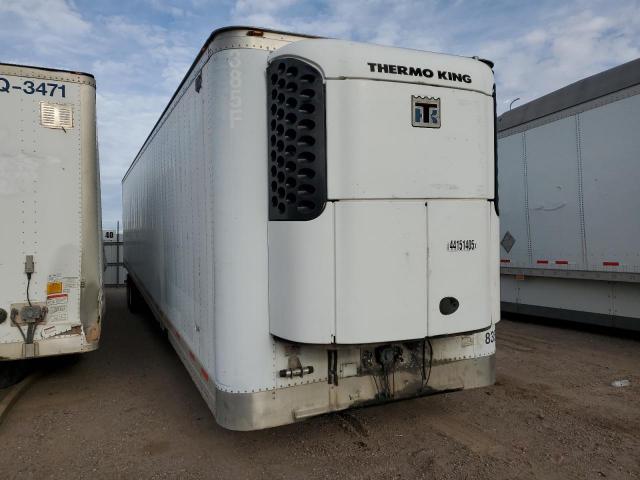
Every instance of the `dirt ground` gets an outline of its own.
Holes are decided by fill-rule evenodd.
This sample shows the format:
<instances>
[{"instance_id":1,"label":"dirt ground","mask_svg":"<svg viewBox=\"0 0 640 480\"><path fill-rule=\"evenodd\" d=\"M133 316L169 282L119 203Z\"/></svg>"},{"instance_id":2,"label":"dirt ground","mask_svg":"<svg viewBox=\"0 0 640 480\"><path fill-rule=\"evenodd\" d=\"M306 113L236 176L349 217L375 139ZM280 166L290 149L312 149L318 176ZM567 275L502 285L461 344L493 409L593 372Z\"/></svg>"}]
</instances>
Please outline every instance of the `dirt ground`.
<instances>
[{"instance_id":1,"label":"dirt ground","mask_svg":"<svg viewBox=\"0 0 640 480\"><path fill-rule=\"evenodd\" d=\"M0 478L14 478L224 478L237 479L386 478L488 479L559 478L640 478L640 340L607 333L504 320L498 325L497 382L493 387L434 396L318 417L298 424L250 433L231 432L218 427L176 354L151 320L128 314L123 290L108 290L109 307L101 349L73 361L64 361L38 379L21 397L0 428ZM609 384L615 379L630 379L631 386L616 389Z\"/></svg>"}]
</instances>

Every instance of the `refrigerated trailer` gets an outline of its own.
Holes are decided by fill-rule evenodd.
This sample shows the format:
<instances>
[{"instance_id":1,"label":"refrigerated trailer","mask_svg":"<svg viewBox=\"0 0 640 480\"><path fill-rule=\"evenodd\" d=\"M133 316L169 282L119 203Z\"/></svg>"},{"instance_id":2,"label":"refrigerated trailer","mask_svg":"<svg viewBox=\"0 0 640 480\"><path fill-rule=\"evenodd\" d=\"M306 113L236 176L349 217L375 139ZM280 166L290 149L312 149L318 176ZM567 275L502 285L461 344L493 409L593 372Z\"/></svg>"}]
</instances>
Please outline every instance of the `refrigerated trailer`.
<instances>
[{"instance_id":1,"label":"refrigerated trailer","mask_svg":"<svg viewBox=\"0 0 640 480\"><path fill-rule=\"evenodd\" d=\"M90 74L0 63L0 225L0 361L14 360L90 351L98 347L103 309L100 193L96 133L95 80ZM0 362L0 377L9 364Z\"/></svg>"},{"instance_id":2,"label":"refrigerated trailer","mask_svg":"<svg viewBox=\"0 0 640 480\"><path fill-rule=\"evenodd\" d=\"M128 301L133 308L144 299L164 328L220 425L230 429L249 430L285 424L327 412L384 401L488 385L494 382L495 325L499 319L498 220L495 201L494 79L489 61L233 26L212 33L123 179L124 259L128 274Z\"/></svg>"},{"instance_id":3,"label":"refrigerated trailer","mask_svg":"<svg viewBox=\"0 0 640 480\"><path fill-rule=\"evenodd\" d=\"M640 58L582 80L504 114L499 119L499 190L501 202L501 287L502 308L506 311L640 331L640 177Z\"/></svg>"}]
</instances>

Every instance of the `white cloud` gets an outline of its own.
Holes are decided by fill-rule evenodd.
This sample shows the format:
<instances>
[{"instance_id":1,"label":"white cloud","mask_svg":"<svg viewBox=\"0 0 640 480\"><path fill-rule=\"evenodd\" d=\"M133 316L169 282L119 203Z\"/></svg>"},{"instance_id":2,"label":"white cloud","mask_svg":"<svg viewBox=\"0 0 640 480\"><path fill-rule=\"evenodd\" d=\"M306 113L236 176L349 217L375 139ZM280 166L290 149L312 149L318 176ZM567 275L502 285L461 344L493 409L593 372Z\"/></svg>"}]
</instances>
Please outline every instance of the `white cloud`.
<instances>
[{"instance_id":1,"label":"white cloud","mask_svg":"<svg viewBox=\"0 0 640 480\"><path fill-rule=\"evenodd\" d=\"M568 16L564 11L546 16L544 28L537 26L510 40L480 45L479 51L495 60L499 94L503 99L521 97L521 104L586 77L627 61L640 57L640 9L626 6L576 11Z\"/></svg>"},{"instance_id":2,"label":"white cloud","mask_svg":"<svg viewBox=\"0 0 640 480\"><path fill-rule=\"evenodd\" d=\"M542 29L536 29L529 32L522 37L525 44L532 45L540 45L547 41L549 37L547 33Z\"/></svg>"},{"instance_id":3,"label":"white cloud","mask_svg":"<svg viewBox=\"0 0 640 480\"><path fill-rule=\"evenodd\" d=\"M471 56L478 55L495 61L500 110L508 108L506 100L521 96L520 104L585 77L640 56L640 0L613 2L602 0L541 0L514 4L487 1L396 0L392 2L377 0L270 0L240 0L230 3L213 0L145 0L123 3L118 14L108 13L119 9L112 3L77 4L64 0L0 0L0 40L4 46L3 61L88 71L96 74L98 89L98 114L103 192L104 221L110 224L120 217L120 180L210 31L223 24L245 24L296 32Z\"/></svg>"},{"instance_id":4,"label":"white cloud","mask_svg":"<svg viewBox=\"0 0 640 480\"><path fill-rule=\"evenodd\" d=\"M297 3L296 0L272 0L268 1L260 0L238 0L235 4L232 10L233 15L244 16L244 15L261 14L269 12L276 12L281 10L284 8L289 8L293 6Z\"/></svg>"},{"instance_id":5,"label":"white cloud","mask_svg":"<svg viewBox=\"0 0 640 480\"><path fill-rule=\"evenodd\" d=\"M79 55L85 47L79 40L89 34L91 30L91 24L83 18L79 11L63 0L23 0L21 1L0 1L0 31L4 41L5 49L8 42L23 46L22 55L26 54L27 58L36 58L40 56L52 56L56 57L62 54L69 56Z\"/></svg>"},{"instance_id":6,"label":"white cloud","mask_svg":"<svg viewBox=\"0 0 640 480\"><path fill-rule=\"evenodd\" d=\"M320 13L307 14L310 2L263 2L239 0L233 10L234 20L307 33L470 56L477 55L494 61L500 107L506 99L521 97L522 103L590 75L640 56L640 2L633 0L626 2L610 2L603 0L575 0L559 4L551 1L518 4L517 8L492 2L459 2L447 3L437 1L399 0L392 2L361 0L348 1L330 0L324 2Z\"/></svg>"},{"instance_id":7,"label":"white cloud","mask_svg":"<svg viewBox=\"0 0 640 480\"><path fill-rule=\"evenodd\" d=\"M168 14L174 17L184 17L190 13L183 8L174 5L169 2L162 0L147 0L150 6L156 10L163 13Z\"/></svg>"},{"instance_id":8,"label":"white cloud","mask_svg":"<svg viewBox=\"0 0 640 480\"><path fill-rule=\"evenodd\" d=\"M101 161L101 175L103 206L103 222L110 227L115 226L115 221L121 218L121 179L162 111L167 100L164 95L142 94L128 94L125 98L117 92L102 92L97 94L98 125Z\"/></svg>"},{"instance_id":9,"label":"white cloud","mask_svg":"<svg viewBox=\"0 0 640 480\"><path fill-rule=\"evenodd\" d=\"M59 34L63 41L65 36L75 36L87 33L90 29L90 24L81 17L80 13L69 4L63 0L22 0L20 1L6 1L0 2L0 13L15 17L19 21L24 23L28 30L38 31L42 33Z\"/></svg>"}]
</instances>

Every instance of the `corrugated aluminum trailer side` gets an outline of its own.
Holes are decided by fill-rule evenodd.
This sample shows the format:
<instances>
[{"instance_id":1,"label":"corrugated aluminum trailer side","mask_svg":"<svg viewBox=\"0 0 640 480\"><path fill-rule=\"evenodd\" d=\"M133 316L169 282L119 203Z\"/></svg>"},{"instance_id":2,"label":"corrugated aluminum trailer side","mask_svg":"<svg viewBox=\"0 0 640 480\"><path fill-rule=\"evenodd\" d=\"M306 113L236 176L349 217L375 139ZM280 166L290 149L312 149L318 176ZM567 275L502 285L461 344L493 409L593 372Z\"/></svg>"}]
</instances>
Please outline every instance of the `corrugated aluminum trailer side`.
<instances>
[{"instance_id":1,"label":"corrugated aluminum trailer side","mask_svg":"<svg viewBox=\"0 0 640 480\"><path fill-rule=\"evenodd\" d=\"M0 360L12 360L89 351L98 347L103 309L100 193L96 130L95 80L88 74L0 63L0 215Z\"/></svg>"},{"instance_id":2,"label":"corrugated aluminum trailer side","mask_svg":"<svg viewBox=\"0 0 640 480\"><path fill-rule=\"evenodd\" d=\"M501 294L503 310L640 331L640 215L640 134L640 59L585 79L504 114L499 119L499 188L501 203Z\"/></svg>"},{"instance_id":3,"label":"corrugated aluminum trailer side","mask_svg":"<svg viewBox=\"0 0 640 480\"><path fill-rule=\"evenodd\" d=\"M494 121L493 74L487 63L474 59L300 36L236 26L213 32L123 179L124 249L130 307L143 298L168 332L170 339L220 425L240 431L285 424L319 414L365 404L491 384L495 377L495 324L499 319L498 219L494 202Z\"/></svg>"}]
</instances>

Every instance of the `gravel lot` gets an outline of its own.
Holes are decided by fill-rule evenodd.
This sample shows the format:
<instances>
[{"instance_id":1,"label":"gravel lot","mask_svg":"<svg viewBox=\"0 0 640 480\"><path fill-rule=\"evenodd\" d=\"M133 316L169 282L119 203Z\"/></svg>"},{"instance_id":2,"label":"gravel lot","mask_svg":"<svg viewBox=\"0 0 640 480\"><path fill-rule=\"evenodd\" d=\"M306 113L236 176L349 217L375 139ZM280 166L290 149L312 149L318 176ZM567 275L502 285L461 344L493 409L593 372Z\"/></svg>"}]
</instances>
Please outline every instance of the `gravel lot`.
<instances>
[{"instance_id":1,"label":"gravel lot","mask_svg":"<svg viewBox=\"0 0 640 480\"><path fill-rule=\"evenodd\" d=\"M2 478L266 478L270 479L347 478L505 478L640 478L640 341L634 337L504 320L498 325L497 382L493 387L428 397L319 417L299 424L250 433L231 432L218 427L176 354L152 321L126 312L124 290L108 290L108 309L102 345L98 351L73 360L59 360L23 394L0 428L0 470ZM609 384L616 379L630 379L631 386L616 389Z\"/></svg>"}]
</instances>

